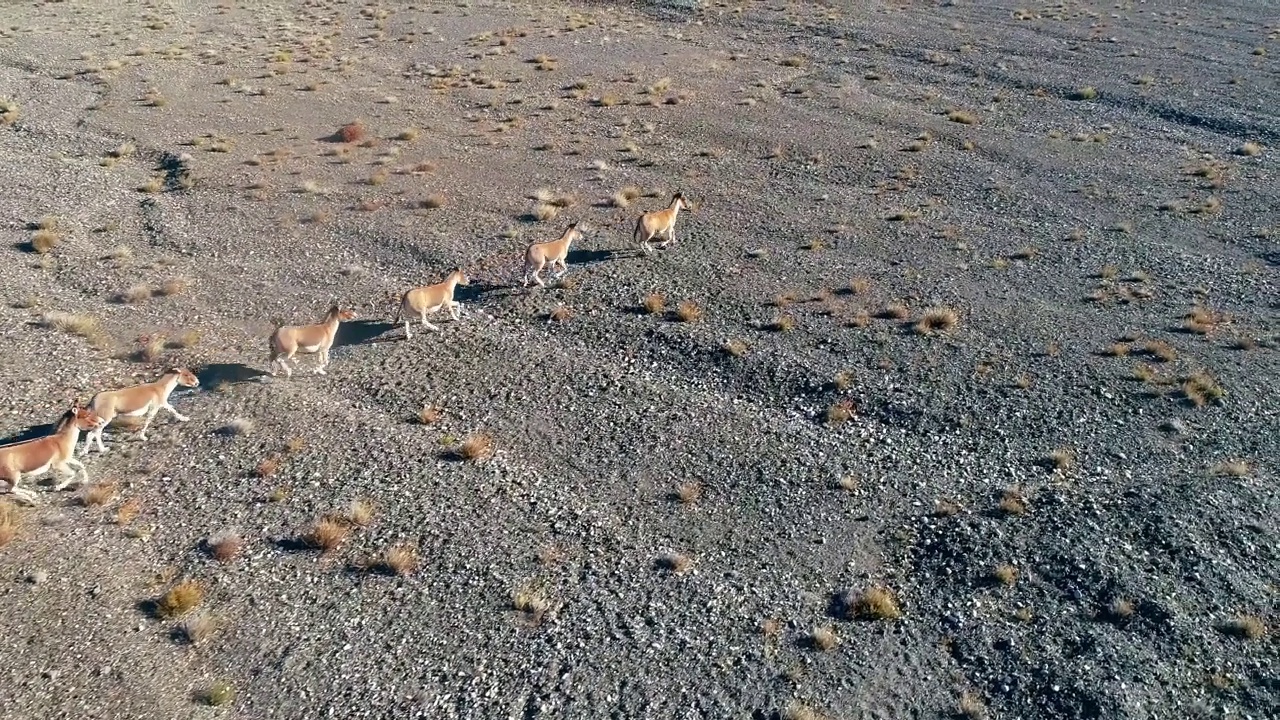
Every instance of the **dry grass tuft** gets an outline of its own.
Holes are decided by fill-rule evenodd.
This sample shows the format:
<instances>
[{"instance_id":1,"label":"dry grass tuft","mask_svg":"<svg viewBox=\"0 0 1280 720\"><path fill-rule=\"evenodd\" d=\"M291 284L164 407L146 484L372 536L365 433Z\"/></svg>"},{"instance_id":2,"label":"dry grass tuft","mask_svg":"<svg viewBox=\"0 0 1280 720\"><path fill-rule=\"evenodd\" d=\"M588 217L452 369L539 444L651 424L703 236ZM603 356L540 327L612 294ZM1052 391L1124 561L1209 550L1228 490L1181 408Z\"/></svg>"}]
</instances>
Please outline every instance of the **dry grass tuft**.
<instances>
[{"instance_id":1,"label":"dry grass tuft","mask_svg":"<svg viewBox=\"0 0 1280 720\"><path fill-rule=\"evenodd\" d=\"M227 529L219 531L211 535L206 541L207 546L210 556L219 562L227 562L237 557L243 546L243 539L237 531Z\"/></svg>"},{"instance_id":2,"label":"dry grass tuft","mask_svg":"<svg viewBox=\"0 0 1280 720\"><path fill-rule=\"evenodd\" d=\"M991 571L991 577L994 581L1006 586L1012 586L1017 580L1019 574L1018 570L1014 566L1007 564L999 564Z\"/></svg>"},{"instance_id":3,"label":"dry grass tuft","mask_svg":"<svg viewBox=\"0 0 1280 720\"><path fill-rule=\"evenodd\" d=\"M168 341L166 345L170 348L181 349L187 349L193 347L198 344L202 337L202 333L198 330L192 329L184 331L175 338Z\"/></svg>"},{"instance_id":4,"label":"dry grass tuft","mask_svg":"<svg viewBox=\"0 0 1280 720\"><path fill-rule=\"evenodd\" d=\"M642 300L642 306L647 313L652 315L661 314L666 308L666 297L660 293L651 293Z\"/></svg>"},{"instance_id":5,"label":"dry grass tuft","mask_svg":"<svg viewBox=\"0 0 1280 720\"><path fill-rule=\"evenodd\" d=\"M870 278L863 276L859 276L851 279L849 287L851 293L855 295L866 295L870 290L872 286L872 282Z\"/></svg>"},{"instance_id":6,"label":"dry grass tuft","mask_svg":"<svg viewBox=\"0 0 1280 720\"><path fill-rule=\"evenodd\" d=\"M234 436L244 436L250 434L253 430L255 426L254 422L250 419L244 418L236 418L221 428L222 434Z\"/></svg>"},{"instance_id":7,"label":"dry grass tuft","mask_svg":"<svg viewBox=\"0 0 1280 720\"><path fill-rule=\"evenodd\" d=\"M12 504L8 502L0 502L0 548L2 548L11 542L16 537L18 528L18 521L17 514Z\"/></svg>"},{"instance_id":8,"label":"dry grass tuft","mask_svg":"<svg viewBox=\"0 0 1280 720\"><path fill-rule=\"evenodd\" d=\"M79 504L85 507L96 507L104 505L111 501L115 495L117 489L115 483L105 482L85 486L80 492L78 498Z\"/></svg>"},{"instance_id":9,"label":"dry grass tuft","mask_svg":"<svg viewBox=\"0 0 1280 720\"><path fill-rule=\"evenodd\" d=\"M1087 86L1079 89L1072 94L1072 99L1079 100L1092 100L1098 98L1098 93L1096 89L1091 86Z\"/></svg>"},{"instance_id":10,"label":"dry grass tuft","mask_svg":"<svg viewBox=\"0 0 1280 720\"><path fill-rule=\"evenodd\" d=\"M569 320L573 317L573 313L571 309L564 305L559 305L548 314L548 320L556 322L565 322Z\"/></svg>"},{"instance_id":11,"label":"dry grass tuft","mask_svg":"<svg viewBox=\"0 0 1280 720\"><path fill-rule=\"evenodd\" d=\"M182 640L192 645L201 645L215 634L218 628L216 620L208 614L202 611L194 614L180 622L174 630L174 634Z\"/></svg>"},{"instance_id":12,"label":"dry grass tuft","mask_svg":"<svg viewBox=\"0 0 1280 720\"><path fill-rule=\"evenodd\" d=\"M432 425L438 423L443 417L443 409L433 404L425 404L417 415L418 422L423 425Z\"/></svg>"},{"instance_id":13,"label":"dry grass tuft","mask_svg":"<svg viewBox=\"0 0 1280 720\"><path fill-rule=\"evenodd\" d=\"M1058 448L1049 453L1045 458L1045 462L1052 468L1059 471L1064 471L1070 468L1074 464L1075 458L1074 452L1068 448Z\"/></svg>"},{"instance_id":14,"label":"dry grass tuft","mask_svg":"<svg viewBox=\"0 0 1280 720\"><path fill-rule=\"evenodd\" d=\"M1243 477L1247 476L1252 472L1252 468L1249 463L1241 460L1226 460L1214 464L1210 469L1210 473L1215 476L1222 477Z\"/></svg>"},{"instance_id":15,"label":"dry grass tuft","mask_svg":"<svg viewBox=\"0 0 1280 720\"><path fill-rule=\"evenodd\" d=\"M494 452L494 441L491 435L483 432L471 434L454 452L458 458L467 461L477 462L489 458Z\"/></svg>"},{"instance_id":16,"label":"dry grass tuft","mask_svg":"<svg viewBox=\"0 0 1280 720\"><path fill-rule=\"evenodd\" d=\"M1110 604L1107 609L1107 613L1112 619L1119 620L1126 620L1130 618L1134 615L1136 609L1133 603L1129 600L1125 598L1116 598Z\"/></svg>"},{"instance_id":17,"label":"dry grass tuft","mask_svg":"<svg viewBox=\"0 0 1280 720\"><path fill-rule=\"evenodd\" d=\"M953 309L942 307L936 307L926 311L914 327L915 333L923 335L928 335L937 332L949 332L957 326L959 319L958 315Z\"/></svg>"},{"instance_id":18,"label":"dry grass tuft","mask_svg":"<svg viewBox=\"0 0 1280 720\"><path fill-rule=\"evenodd\" d=\"M60 241L60 236L56 231L49 229L40 229L33 233L30 243L33 250L37 253L42 254L46 254L50 252L57 246Z\"/></svg>"},{"instance_id":19,"label":"dry grass tuft","mask_svg":"<svg viewBox=\"0 0 1280 720\"><path fill-rule=\"evenodd\" d=\"M436 193L428 196L419 202L419 207L425 209L437 209L445 206L447 200L443 194Z\"/></svg>"},{"instance_id":20,"label":"dry grass tuft","mask_svg":"<svg viewBox=\"0 0 1280 720\"><path fill-rule=\"evenodd\" d=\"M956 711L956 716L970 720L984 720L987 716L987 708L981 697L969 691L964 691L957 702Z\"/></svg>"},{"instance_id":21,"label":"dry grass tuft","mask_svg":"<svg viewBox=\"0 0 1280 720\"><path fill-rule=\"evenodd\" d=\"M229 683L225 681L218 681L200 693L200 698L205 704L216 707L230 704L235 699L235 691L233 686Z\"/></svg>"},{"instance_id":22,"label":"dry grass tuft","mask_svg":"<svg viewBox=\"0 0 1280 720\"><path fill-rule=\"evenodd\" d=\"M204 587L197 581L189 579L179 582L157 600L155 609L158 616L164 619L170 619L182 616L194 609L202 602L205 592Z\"/></svg>"},{"instance_id":23,"label":"dry grass tuft","mask_svg":"<svg viewBox=\"0 0 1280 720\"><path fill-rule=\"evenodd\" d=\"M512 608L524 614L528 623L534 626L540 625L552 608L552 603L544 594L533 588L523 588L512 593Z\"/></svg>"},{"instance_id":24,"label":"dry grass tuft","mask_svg":"<svg viewBox=\"0 0 1280 720\"><path fill-rule=\"evenodd\" d=\"M839 643L839 637L831 626L820 626L815 628L810 632L809 639L810 645L815 649L825 652L835 648Z\"/></svg>"},{"instance_id":25,"label":"dry grass tuft","mask_svg":"<svg viewBox=\"0 0 1280 720\"><path fill-rule=\"evenodd\" d=\"M943 498L936 501L933 515L936 517L951 517L960 513L962 509L958 503L949 499Z\"/></svg>"},{"instance_id":26,"label":"dry grass tuft","mask_svg":"<svg viewBox=\"0 0 1280 720\"><path fill-rule=\"evenodd\" d=\"M840 425L853 418L856 412L856 405L850 400L843 400L828 407L825 413L825 421L827 425L832 427Z\"/></svg>"},{"instance_id":27,"label":"dry grass tuft","mask_svg":"<svg viewBox=\"0 0 1280 720\"><path fill-rule=\"evenodd\" d=\"M144 284L137 284L117 294L116 298L118 302L128 304L135 304L146 300L152 298L152 291L151 287Z\"/></svg>"},{"instance_id":28,"label":"dry grass tuft","mask_svg":"<svg viewBox=\"0 0 1280 720\"><path fill-rule=\"evenodd\" d=\"M980 119L976 114L962 110L956 109L950 111L947 116L950 121L967 125L973 125L979 123Z\"/></svg>"},{"instance_id":29,"label":"dry grass tuft","mask_svg":"<svg viewBox=\"0 0 1280 720\"><path fill-rule=\"evenodd\" d=\"M303 540L309 546L320 549L324 553L330 552L337 548L350 532L349 526L340 519L330 516L325 516L316 521L307 531L304 535Z\"/></svg>"},{"instance_id":30,"label":"dry grass tuft","mask_svg":"<svg viewBox=\"0 0 1280 720\"><path fill-rule=\"evenodd\" d=\"M904 304L897 302L892 302L883 307L877 315L879 317L883 319L904 320L910 315L909 309Z\"/></svg>"},{"instance_id":31,"label":"dry grass tuft","mask_svg":"<svg viewBox=\"0 0 1280 720\"><path fill-rule=\"evenodd\" d=\"M261 478L267 478L272 476L279 470L280 462L276 457L269 457L262 460L254 469L254 476Z\"/></svg>"},{"instance_id":32,"label":"dry grass tuft","mask_svg":"<svg viewBox=\"0 0 1280 720\"><path fill-rule=\"evenodd\" d=\"M853 598L846 598L846 614L854 618L872 620L893 620L901 618L903 614L898 604L896 596L893 591L884 586L873 586Z\"/></svg>"},{"instance_id":33,"label":"dry grass tuft","mask_svg":"<svg viewBox=\"0 0 1280 720\"><path fill-rule=\"evenodd\" d=\"M1244 639L1252 640L1261 638L1267 635L1269 630L1265 623L1262 619L1252 615L1240 615L1222 624L1218 628L1223 632Z\"/></svg>"},{"instance_id":34,"label":"dry grass tuft","mask_svg":"<svg viewBox=\"0 0 1280 720\"><path fill-rule=\"evenodd\" d=\"M1263 150L1263 146L1256 142L1244 142L1236 151L1237 154L1243 156L1252 157L1260 155Z\"/></svg>"},{"instance_id":35,"label":"dry grass tuft","mask_svg":"<svg viewBox=\"0 0 1280 720\"><path fill-rule=\"evenodd\" d=\"M765 327L769 330L775 332L791 332L796 328L797 324L795 319L791 315L785 314L780 314L767 323Z\"/></svg>"},{"instance_id":36,"label":"dry grass tuft","mask_svg":"<svg viewBox=\"0 0 1280 720\"><path fill-rule=\"evenodd\" d=\"M419 129L414 127L403 129L395 138L400 141L410 142L416 140L420 133Z\"/></svg>"},{"instance_id":37,"label":"dry grass tuft","mask_svg":"<svg viewBox=\"0 0 1280 720\"><path fill-rule=\"evenodd\" d=\"M998 507L1001 512L1009 516L1020 516L1025 515L1028 509L1026 499L1022 492L1016 488L1008 488L1002 492L1001 498Z\"/></svg>"},{"instance_id":38,"label":"dry grass tuft","mask_svg":"<svg viewBox=\"0 0 1280 720\"><path fill-rule=\"evenodd\" d=\"M693 561L689 556L675 552L666 552L659 555L656 559L655 564L661 569L679 574L683 574L692 568Z\"/></svg>"},{"instance_id":39,"label":"dry grass tuft","mask_svg":"<svg viewBox=\"0 0 1280 720\"><path fill-rule=\"evenodd\" d=\"M367 527L371 524L375 513L375 509L372 503L365 499L355 499L350 502L345 513L345 520L353 526L362 528Z\"/></svg>"},{"instance_id":40,"label":"dry grass tuft","mask_svg":"<svg viewBox=\"0 0 1280 720\"><path fill-rule=\"evenodd\" d=\"M727 354L733 357L742 357L749 349L746 343L740 340L733 339L725 342L722 346L722 350Z\"/></svg>"},{"instance_id":41,"label":"dry grass tuft","mask_svg":"<svg viewBox=\"0 0 1280 720\"><path fill-rule=\"evenodd\" d=\"M1177 352L1169 343L1162 341L1149 341L1142 344L1138 349L1138 351L1159 361L1164 362L1169 362L1177 359Z\"/></svg>"},{"instance_id":42,"label":"dry grass tuft","mask_svg":"<svg viewBox=\"0 0 1280 720\"><path fill-rule=\"evenodd\" d=\"M143 506L142 501L138 498L131 498L123 503L117 508L114 519L115 524L123 526L129 524L138 517L142 510Z\"/></svg>"},{"instance_id":43,"label":"dry grass tuft","mask_svg":"<svg viewBox=\"0 0 1280 720\"><path fill-rule=\"evenodd\" d=\"M1212 402L1219 400L1226 394L1214 378L1205 371L1199 371L1184 379L1181 390L1183 397L1197 407L1202 407Z\"/></svg>"},{"instance_id":44,"label":"dry grass tuft","mask_svg":"<svg viewBox=\"0 0 1280 720\"><path fill-rule=\"evenodd\" d=\"M418 566L420 562L418 550L412 545L405 543L400 543L385 549L381 554L377 562L377 566L387 573L398 576L406 576L412 573Z\"/></svg>"},{"instance_id":45,"label":"dry grass tuft","mask_svg":"<svg viewBox=\"0 0 1280 720\"><path fill-rule=\"evenodd\" d=\"M367 134L367 130L362 121L357 120L342 127L338 130L338 135L342 142L349 143L357 143L366 139Z\"/></svg>"},{"instance_id":46,"label":"dry grass tuft","mask_svg":"<svg viewBox=\"0 0 1280 720\"><path fill-rule=\"evenodd\" d=\"M689 323L698 321L703 317L704 311L698 304L690 300L686 300L679 303L675 310L675 314L676 318L683 322Z\"/></svg>"},{"instance_id":47,"label":"dry grass tuft","mask_svg":"<svg viewBox=\"0 0 1280 720\"><path fill-rule=\"evenodd\" d=\"M1206 335L1214 331L1224 318L1221 314L1202 307L1197 306L1190 309L1183 317L1182 329L1188 333Z\"/></svg>"},{"instance_id":48,"label":"dry grass tuft","mask_svg":"<svg viewBox=\"0 0 1280 720\"><path fill-rule=\"evenodd\" d=\"M560 209L558 206L544 202L538 202L534 207L530 214L531 217L539 221L544 222L552 220L558 216Z\"/></svg>"},{"instance_id":49,"label":"dry grass tuft","mask_svg":"<svg viewBox=\"0 0 1280 720\"><path fill-rule=\"evenodd\" d=\"M678 484L674 492L675 497L682 505L692 505L698 502L702 498L704 487L701 482L696 480Z\"/></svg>"}]
</instances>

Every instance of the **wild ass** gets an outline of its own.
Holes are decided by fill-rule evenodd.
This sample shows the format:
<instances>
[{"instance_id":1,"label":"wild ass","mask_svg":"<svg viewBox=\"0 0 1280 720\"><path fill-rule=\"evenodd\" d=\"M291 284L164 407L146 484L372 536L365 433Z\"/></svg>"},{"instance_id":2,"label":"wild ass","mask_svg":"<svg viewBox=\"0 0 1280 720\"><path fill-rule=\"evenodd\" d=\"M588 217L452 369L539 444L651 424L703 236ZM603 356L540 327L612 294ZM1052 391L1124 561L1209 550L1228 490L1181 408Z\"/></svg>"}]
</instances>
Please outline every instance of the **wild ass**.
<instances>
[{"instance_id":1,"label":"wild ass","mask_svg":"<svg viewBox=\"0 0 1280 720\"><path fill-rule=\"evenodd\" d=\"M180 422L188 422L190 418L179 413L169 402L169 397L178 385L190 388L199 387L199 379L187 368L173 368L154 381L120 389L100 392L93 396L88 407L102 419L102 424L87 435L81 457L88 454L95 440L100 453L108 451L103 443L106 426L119 415L134 417L143 416L144 420L138 436L144 443L147 439L146 432L153 419L162 408Z\"/></svg>"},{"instance_id":2,"label":"wild ass","mask_svg":"<svg viewBox=\"0 0 1280 720\"><path fill-rule=\"evenodd\" d=\"M549 264L553 279L558 279L567 273L566 259L572 242L582 239L583 235L576 222L569 226L559 239L529 245L525 254L524 277L524 286L528 287L532 281L540 287L545 287L539 273ZM558 265L561 272L555 273Z\"/></svg>"},{"instance_id":3,"label":"wild ass","mask_svg":"<svg viewBox=\"0 0 1280 720\"><path fill-rule=\"evenodd\" d=\"M36 492L18 487L24 475L36 478L52 469L61 477L55 490L63 490L79 473L83 483L89 482L86 468L74 455L80 432L99 428L103 421L91 410L76 404L61 417L53 434L43 437L0 447L0 485L20 500L29 504L35 504Z\"/></svg>"},{"instance_id":4,"label":"wild ass","mask_svg":"<svg viewBox=\"0 0 1280 720\"><path fill-rule=\"evenodd\" d=\"M321 375L327 374L325 369L329 362L329 351L334 341L340 322L348 321L356 318L355 310L343 310L335 303L327 312L324 318L320 323L298 326L282 325L276 328L270 339L270 373L275 376L275 369L277 365L284 370L286 378L291 377L294 371L288 366L291 359L295 368L299 365L295 354L318 354L318 364L314 372Z\"/></svg>"},{"instance_id":5,"label":"wild ass","mask_svg":"<svg viewBox=\"0 0 1280 720\"><path fill-rule=\"evenodd\" d=\"M403 320L406 332L406 340L411 338L410 324L413 317L418 317L424 327L432 331L440 332L440 328L428 322L427 317L443 309L447 310L453 320L457 321L463 308L462 304L453 300L455 290L458 285L466 286L470 284L470 279L462 269L457 269L440 282L432 285L414 288L404 293L397 311L395 322L399 323Z\"/></svg>"},{"instance_id":6,"label":"wild ass","mask_svg":"<svg viewBox=\"0 0 1280 720\"><path fill-rule=\"evenodd\" d=\"M689 209L689 205L680 192L672 196L671 204L665 209L642 214L638 219L633 234L633 240L640 244L646 254L652 253L653 249L649 243L655 236L666 235L667 239L658 246L664 248L675 242L674 228L678 214L681 209Z\"/></svg>"}]
</instances>

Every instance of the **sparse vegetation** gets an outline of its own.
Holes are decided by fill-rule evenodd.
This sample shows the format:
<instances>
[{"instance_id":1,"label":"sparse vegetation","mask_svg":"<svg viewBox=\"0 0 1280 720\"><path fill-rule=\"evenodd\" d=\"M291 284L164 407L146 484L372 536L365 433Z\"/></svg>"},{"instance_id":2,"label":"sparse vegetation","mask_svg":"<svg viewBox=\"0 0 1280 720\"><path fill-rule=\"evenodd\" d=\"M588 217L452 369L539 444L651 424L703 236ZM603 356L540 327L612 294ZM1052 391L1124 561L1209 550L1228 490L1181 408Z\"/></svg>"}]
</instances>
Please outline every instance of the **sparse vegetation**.
<instances>
[{"instance_id":1,"label":"sparse vegetation","mask_svg":"<svg viewBox=\"0 0 1280 720\"><path fill-rule=\"evenodd\" d=\"M953 309L942 307L935 307L926 311L915 325L914 329L917 334L928 335L938 332L949 332L957 326L959 319L958 315Z\"/></svg>"},{"instance_id":2,"label":"sparse vegetation","mask_svg":"<svg viewBox=\"0 0 1280 720\"><path fill-rule=\"evenodd\" d=\"M809 638L810 643L814 649L825 652L835 648L839 643L839 637L831 626L820 626L814 628L811 632Z\"/></svg>"},{"instance_id":3,"label":"sparse vegetation","mask_svg":"<svg viewBox=\"0 0 1280 720\"><path fill-rule=\"evenodd\" d=\"M1045 461L1048 466L1058 471L1064 471L1068 469L1073 465L1075 458L1074 452L1069 448L1064 447L1053 450L1046 456Z\"/></svg>"},{"instance_id":4,"label":"sparse vegetation","mask_svg":"<svg viewBox=\"0 0 1280 720\"><path fill-rule=\"evenodd\" d=\"M896 620L903 616L895 593L884 585L873 586L858 594L846 594L845 601L846 614L852 618L868 620Z\"/></svg>"},{"instance_id":5,"label":"sparse vegetation","mask_svg":"<svg viewBox=\"0 0 1280 720\"><path fill-rule=\"evenodd\" d=\"M0 548L7 546L16 537L18 528L18 519L17 514L12 504L8 502L0 502Z\"/></svg>"},{"instance_id":6,"label":"sparse vegetation","mask_svg":"<svg viewBox=\"0 0 1280 720\"><path fill-rule=\"evenodd\" d=\"M200 698L205 704L216 707L227 705L233 702L235 698L235 691L233 686L229 683L225 681L218 681L200 693Z\"/></svg>"},{"instance_id":7,"label":"sparse vegetation","mask_svg":"<svg viewBox=\"0 0 1280 720\"><path fill-rule=\"evenodd\" d=\"M373 504L368 500L358 498L350 502L345 513L345 518L352 526L363 528L369 526L372 522L375 511Z\"/></svg>"},{"instance_id":8,"label":"sparse vegetation","mask_svg":"<svg viewBox=\"0 0 1280 720\"><path fill-rule=\"evenodd\" d=\"M1226 622L1222 623L1219 627L1222 632L1245 640L1255 640L1266 636L1269 630L1264 621L1259 617L1251 615L1240 615Z\"/></svg>"},{"instance_id":9,"label":"sparse vegetation","mask_svg":"<svg viewBox=\"0 0 1280 720\"><path fill-rule=\"evenodd\" d=\"M703 310L698 304L690 300L681 301L676 307L674 316L682 322L691 323L700 320L703 316Z\"/></svg>"},{"instance_id":10,"label":"sparse vegetation","mask_svg":"<svg viewBox=\"0 0 1280 720\"><path fill-rule=\"evenodd\" d=\"M115 495L116 491L116 484L109 482L101 482L88 485L81 489L78 498L80 504L85 507L100 507L110 502Z\"/></svg>"},{"instance_id":11,"label":"sparse vegetation","mask_svg":"<svg viewBox=\"0 0 1280 720\"><path fill-rule=\"evenodd\" d=\"M378 567L388 574L399 576L407 576L417 569L419 562L418 550L410 544L400 543L387 548L381 554L377 562Z\"/></svg>"},{"instance_id":12,"label":"sparse vegetation","mask_svg":"<svg viewBox=\"0 0 1280 720\"><path fill-rule=\"evenodd\" d=\"M684 574L692 568L692 560L689 556L675 552L665 552L658 555L655 562L659 568L665 570L678 574Z\"/></svg>"},{"instance_id":13,"label":"sparse vegetation","mask_svg":"<svg viewBox=\"0 0 1280 720\"><path fill-rule=\"evenodd\" d=\"M1002 585L1011 586L1016 582L1019 574L1017 568L1008 564L999 564L991 571L991 576L994 581Z\"/></svg>"},{"instance_id":14,"label":"sparse vegetation","mask_svg":"<svg viewBox=\"0 0 1280 720\"><path fill-rule=\"evenodd\" d=\"M216 532L207 539L206 544L210 556L219 562L229 562L238 556L243 546L243 540L238 532L229 529Z\"/></svg>"},{"instance_id":15,"label":"sparse vegetation","mask_svg":"<svg viewBox=\"0 0 1280 720\"><path fill-rule=\"evenodd\" d=\"M160 597L156 603L156 614L163 619L170 619L182 616L193 610L203 601L205 592L204 587L198 582L192 579L186 579L176 584Z\"/></svg>"},{"instance_id":16,"label":"sparse vegetation","mask_svg":"<svg viewBox=\"0 0 1280 720\"><path fill-rule=\"evenodd\" d=\"M429 426L438 423L443 417L443 409L433 404L425 404L417 415L417 419L420 424Z\"/></svg>"},{"instance_id":17,"label":"sparse vegetation","mask_svg":"<svg viewBox=\"0 0 1280 720\"><path fill-rule=\"evenodd\" d=\"M703 494L703 484L699 481L694 480L678 484L675 490L674 494L677 500L682 504L687 506L697 503L701 498Z\"/></svg>"},{"instance_id":18,"label":"sparse vegetation","mask_svg":"<svg viewBox=\"0 0 1280 720\"><path fill-rule=\"evenodd\" d=\"M175 628L175 635L190 645L201 645L213 636L218 628L216 620L208 614L202 611L193 614L181 621Z\"/></svg>"},{"instance_id":19,"label":"sparse vegetation","mask_svg":"<svg viewBox=\"0 0 1280 720\"><path fill-rule=\"evenodd\" d=\"M458 458L466 461L477 462L491 457L494 451L494 441L491 435L483 432L479 432L471 435L459 445L455 452Z\"/></svg>"},{"instance_id":20,"label":"sparse vegetation","mask_svg":"<svg viewBox=\"0 0 1280 720\"><path fill-rule=\"evenodd\" d=\"M1226 460L1217 463L1212 466L1210 470L1212 475L1220 477L1247 477L1252 471L1250 464L1241 460Z\"/></svg>"},{"instance_id":21,"label":"sparse vegetation","mask_svg":"<svg viewBox=\"0 0 1280 720\"><path fill-rule=\"evenodd\" d=\"M974 693L969 691L964 691L961 695L957 703L956 710L956 715L967 720L984 720L987 716L987 708L981 697Z\"/></svg>"},{"instance_id":22,"label":"sparse vegetation","mask_svg":"<svg viewBox=\"0 0 1280 720\"><path fill-rule=\"evenodd\" d=\"M1026 499L1022 492L1016 488L1008 488L1002 492L998 507L1001 512L1008 516L1021 516L1026 514L1028 509Z\"/></svg>"},{"instance_id":23,"label":"sparse vegetation","mask_svg":"<svg viewBox=\"0 0 1280 720\"><path fill-rule=\"evenodd\" d=\"M1225 394L1222 388L1213 377L1204 371L1198 371L1184 379L1181 389L1184 398L1196 407L1202 407L1210 403L1220 400Z\"/></svg>"},{"instance_id":24,"label":"sparse vegetation","mask_svg":"<svg viewBox=\"0 0 1280 720\"><path fill-rule=\"evenodd\" d=\"M846 422L852 418L856 411L856 407L851 400L843 400L828 407L825 413L825 421L830 426L837 426Z\"/></svg>"},{"instance_id":25,"label":"sparse vegetation","mask_svg":"<svg viewBox=\"0 0 1280 720\"><path fill-rule=\"evenodd\" d=\"M320 549L324 553L330 552L337 548L350 533L350 527L340 519L330 516L325 516L314 522L304 535L303 540L309 546Z\"/></svg>"},{"instance_id":26,"label":"sparse vegetation","mask_svg":"<svg viewBox=\"0 0 1280 720\"><path fill-rule=\"evenodd\" d=\"M746 343L740 340L733 339L725 342L722 346L722 350L727 354L733 357L742 357L749 349Z\"/></svg>"}]
</instances>

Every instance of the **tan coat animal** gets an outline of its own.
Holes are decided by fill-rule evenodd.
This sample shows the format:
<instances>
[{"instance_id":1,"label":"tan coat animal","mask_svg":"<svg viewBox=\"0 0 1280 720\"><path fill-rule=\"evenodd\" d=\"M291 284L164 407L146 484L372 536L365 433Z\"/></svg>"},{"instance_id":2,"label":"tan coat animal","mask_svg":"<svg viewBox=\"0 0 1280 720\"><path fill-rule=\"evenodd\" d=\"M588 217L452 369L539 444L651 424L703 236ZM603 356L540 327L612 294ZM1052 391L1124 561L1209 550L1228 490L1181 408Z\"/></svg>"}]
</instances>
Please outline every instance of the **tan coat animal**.
<instances>
[{"instance_id":1,"label":"tan coat animal","mask_svg":"<svg viewBox=\"0 0 1280 720\"><path fill-rule=\"evenodd\" d=\"M60 480L55 489L62 490L76 477L78 471L84 484L89 481L84 465L73 456L80 432L98 428L103 424L100 418L91 410L77 404L65 413L59 421L53 434L43 437L0 447L0 485L20 500L29 504L35 504L36 495L34 491L22 489L18 486L24 475L36 478L52 469L58 473Z\"/></svg>"},{"instance_id":2,"label":"tan coat animal","mask_svg":"<svg viewBox=\"0 0 1280 720\"><path fill-rule=\"evenodd\" d=\"M549 264L553 279L559 279L567 273L566 259L572 242L582 239L583 235L576 222L569 226L563 235L558 240L530 244L526 252L524 270L524 286L528 287L533 281L540 287L546 287L540 276L540 271ZM555 273L558 265L560 272Z\"/></svg>"},{"instance_id":3,"label":"tan coat animal","mask_svg":"<svg viewBox=\"0 0 1280 720\"><path fill-rule=\"evenodd\" d=\"M139 433L140 439L145 442L147 429L156 415L162 408L180 422L188 422L190 418L179 413L169 402L169 397L177 386L192 388L199 387L199 379L187 368L173 368L154 381L116 390L99 392L91 399L88 407L102 419L102 425L88 433L81 456L88 454L95 439L99 452L107 452L103 442L106 426L118 415L134 417L144 416L144 421Z\"/></svg>"},{"instance_id":4,"label":"tan coat animal","mask_svg":"<svg viewBox=\"0 0 1280 720\"><path fill-rule=\"evenodd\" d=\"M285 372L286 378L291 377L294 371L288 366L291 359L296 369L298 363L295 354L318 354L318 364L314 372L321 375L327 374L325 369L329 361L329 351L334 341L340 322L356 319L355 310L344 310L335 304L328 311L321 323L299 326L279 326L270 338L270 373L275 376L275 368L278 364Z\"/></svg>"},{"instance_id":5,"label":"tan coat animal","mask_svg":"<svg viewBox=\"0 0 1280 720\"><path fill-rule=\"evenodd\" d=\"M440 328L428 322L427 317L443 309L447 310L453 320L458 321L463 304L452 299L457 285L470 285L470 279L463 270L459 269L453 272L442 282L409 290L402 297L396 316L395 323L404 322L407 340L411 338L410 326L413 316L418 317L424 327L432 331L440 332Z\"/></svg>"},{"instance_id":6,"label":"tan coat animal","mask_svg":"<svg viewBox=\"0 0 1280 720\"><path fill-rule=\"evenodd\" d=\"M678 214L681 209L689 209L689 205L680 192L672 196L671 204L666 209L642 214L637 221L633 235L633 240L640 244L646 253L652 253L653 249L649 242L654 238L661 235L666 235L667 239L658 246L664 248L675 242L674 228Z\"/></svg>"}]
</instances>

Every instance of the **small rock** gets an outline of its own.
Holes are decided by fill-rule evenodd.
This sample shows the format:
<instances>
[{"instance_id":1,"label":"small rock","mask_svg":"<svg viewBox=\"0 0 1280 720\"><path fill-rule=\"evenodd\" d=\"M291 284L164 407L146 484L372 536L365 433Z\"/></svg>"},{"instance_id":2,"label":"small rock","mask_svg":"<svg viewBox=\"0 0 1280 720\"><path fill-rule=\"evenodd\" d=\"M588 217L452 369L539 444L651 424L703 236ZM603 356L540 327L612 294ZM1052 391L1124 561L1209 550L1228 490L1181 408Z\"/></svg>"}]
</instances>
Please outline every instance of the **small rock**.
<instances>
[{"instance_id":1,"label":"small rock","mask_svg":"<svg viewBox=\"0 0 1280 720\"><path fill-rule=\"evenodd\" d=\"M49 578L49 573L44 570L34 570L26 578L29 583L36 585L46 582Z\"/></svg>"}]
</instances>

